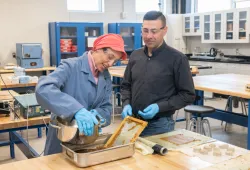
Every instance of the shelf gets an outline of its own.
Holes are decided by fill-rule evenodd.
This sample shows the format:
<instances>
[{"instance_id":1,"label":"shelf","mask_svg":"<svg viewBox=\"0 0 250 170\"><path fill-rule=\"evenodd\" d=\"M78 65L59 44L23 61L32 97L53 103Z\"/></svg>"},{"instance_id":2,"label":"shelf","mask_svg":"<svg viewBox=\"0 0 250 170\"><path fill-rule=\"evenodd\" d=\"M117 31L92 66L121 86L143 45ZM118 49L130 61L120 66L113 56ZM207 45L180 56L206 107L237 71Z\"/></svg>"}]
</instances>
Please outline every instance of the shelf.
<instances>
[{"instance_id":1,"label":"shelf","mask_svg":"<svg viewBox=\"0 0 250 170\"><path fill-rule=\"evenodd\" d=\"M98 38L98 36L85 36L85 38Z\"/></svg>"},{"instance_id":2,"label":"shelf","mask_svg":"<svg viewBox=\"0 0 250 170\"><path fill-rule=\"evenodd\" d=\"M78 52L61 52L61 54L76 54Z\"/></svg>"},{"instance_id":3,"label":"shelf","mask_svg":"<svg viewBox=\"0 0 250 170\"><path fill-rule=\"evenodd\" d=\"M124 35L121 37L126 38L131 38L135 36L133 35Z\"/></svg>"},{"instance_id":4,"label":"shelf","mask_svg":"<svg viewBox=\"0 0 250 170\"><path fill-rule=\"evenodd\" d=\"M60 36L60 39L64 39L77 38L77 36Z\"/></svg>"}]
</instances>

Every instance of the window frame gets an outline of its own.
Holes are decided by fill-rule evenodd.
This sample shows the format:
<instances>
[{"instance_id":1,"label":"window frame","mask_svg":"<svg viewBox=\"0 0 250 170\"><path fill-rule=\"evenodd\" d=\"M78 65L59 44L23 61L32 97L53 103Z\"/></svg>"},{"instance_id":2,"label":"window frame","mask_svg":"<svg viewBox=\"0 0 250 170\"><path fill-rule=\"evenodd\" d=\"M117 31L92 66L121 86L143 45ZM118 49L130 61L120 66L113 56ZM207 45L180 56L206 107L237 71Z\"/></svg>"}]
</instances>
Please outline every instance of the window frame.
<instances>
[{"instance_id":1,"label":"window frame","mask_svg":"<svg viewBox=\"0 0 250 170\"><path fill-rule=\"evenodd\" d=\"M250 0L232 0L232 8L236 8L236 4L237 2L241 2L250 1ZM250 7L245 7L248 8ZM239 7L238 9L240 9Z\"/></svg>"},{"instance_id":2,"label":"window frame","mask_svg":"<svg viewBox=\"0 0 250 170\"><path fill-rule=\"evenodd\" d=\"M67 11L70 12L75 12L90 13L104 13L105 12L104 9L104 0L98 0L98 8L99 10L98 11L94 10L69 10L68 7L68 1L69 1L71 0L66 0L67 7Z\"/></svg>"},{"instance_id":3,"label":"window frame","mask_svg":"<svg viewBox=\"0 0 250 170\"><path fill-rule=\"evenodd\" d=\"M165 4L166 0L158 0L158 4L157 3L158 7L160 6L158 5L160 3L161 4L160 9L158 8L158 10L164 13L165 8ZM135 3L134 2L135 8L135 13L138 14L144 14L147 12L137 12L136 9L136 0L134 1Z\"/></svg>"}]
</instances>

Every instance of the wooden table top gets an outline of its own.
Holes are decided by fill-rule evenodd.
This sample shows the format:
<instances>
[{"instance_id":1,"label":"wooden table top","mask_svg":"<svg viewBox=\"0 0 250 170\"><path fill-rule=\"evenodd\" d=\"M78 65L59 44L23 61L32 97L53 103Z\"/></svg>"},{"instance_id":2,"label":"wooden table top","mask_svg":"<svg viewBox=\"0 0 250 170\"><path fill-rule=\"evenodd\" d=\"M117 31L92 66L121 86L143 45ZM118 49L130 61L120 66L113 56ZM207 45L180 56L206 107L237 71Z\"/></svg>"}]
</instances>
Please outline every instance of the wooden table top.
<instances>
[{"instance_id":1,"label":"wooden table top","mask_svg":"<svg viewBox=\"0 0 250 170\"><path fill-rule=\"evenodd\" d=\"M0 87L1 89L10 88L25 87L36 86L37 83L19 84L21 83L16 84L12 83L11 82L10 76L11 77L15 74L9 73L5 74L1 74L2 77L4 81L4 84L1 78L0 79Z\"/></svg>"},{"instance_id":2,"label":"wooden table top","mask_svg":"<svg viewBox=\"0 0 250 170\"><path fill-rule=\"evenodd\" d=\"M25 119L21 117L19 118L21 119L15 120L14 121L8 116L7 118L5 115L1 115L0 113L0 130L12 129L15 128L26 127L27 125L27 119ZM49 123L50 119L50 115L47 116L31 118L28 119L28 124L29 126L38 125L46 123L46 124Z\"/></svg>"},{"instance_id":3,"label":"wooden table top","mask_svg":"<svg viewBox=\"0 0 250 170\"><path fill-rule=\"evenodd\" d=\"M111 162L90 167L83 169L89 170L99 170L103 169L112 170L140 170L144 169L151 170L159 169L164 170L185 170L193 168L201 168L211 166L211 164L201 160L197 157L190 157L186 155L179 152L169 152L166 156L154 155L150 155L144 156L136 152L133 157ZM82 169L77 167L72 163L62 154L55 154L53 155L40 157L16 162L0 165L0 170L18 170L23 169L42 170L78 170Z\"/></svg>"},{"instance_id":4,"label":"wooden table top","mask_svg":"<svg viewBox=\"0 0 250 170\"><path fill-rule=\"evenodd\" d=\"M112 76L117 77L123 78L124 77L124 73L126 68L126 66L114 66L109 68L109 72ZM199 72L197 68L198 67L192 66L189 68L191 69L191 73L194 74L198 74Z\"/></svg>"},{"instance_id":5,"label":"wooden table top","mask_svg":"<svg viewBox=\"0 0 250 170\"><path fill-rule=\"evenodd\" d=\"M56 69L56 67L45 67L41 68L37 68L29 69L25 69L25 72L33 72L48 71L52 71ZM12 69L0 69L0 74L7 73L12 73L15 71Z\"/></svg>"},{"instance_id":6,"label":"wooden table top","mask_svg":"<svg viewBox=\"0 0 250 170\"><path fill-rule=\"evenodd\" d=\"M3 100L13 100L12 94L14 96L20 95L19 94L12 90L6 91L8 90L3 90L5 91L0 91L0 101Z\"/></svg>"},{"instance_id":7,"label":"wooden table top","mask_svg":"<svg viewBox=\"0 0 250 170\"><path fill-rule=\"evenodd\" d=\"M250 99L250 92L247 92L245 89L246 84L250 84L250 77L249 75L229 74L220 74L216 75L212 75L200 76L193 77L195 88L196 90L200 90L212 92L220 94L229 95L237 97L241 97L243 98Z\"/></svg>"}]
</instances>

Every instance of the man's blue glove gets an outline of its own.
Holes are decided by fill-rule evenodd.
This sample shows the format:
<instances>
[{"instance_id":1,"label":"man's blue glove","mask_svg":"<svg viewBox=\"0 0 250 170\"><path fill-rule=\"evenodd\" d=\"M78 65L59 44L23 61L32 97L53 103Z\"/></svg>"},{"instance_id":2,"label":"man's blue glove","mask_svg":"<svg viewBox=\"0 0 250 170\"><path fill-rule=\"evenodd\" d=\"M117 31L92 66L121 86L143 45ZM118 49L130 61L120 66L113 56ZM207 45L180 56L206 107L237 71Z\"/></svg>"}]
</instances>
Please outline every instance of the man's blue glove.
<instances>
[{"instance_id":1,"label":"man's blue glove","mask_svg":"<svg viewBox=\"0 0 250 170\"><path fill-rule=\"evenodd\" d=\"M123 108L122 115L122 119L123 119L128 116L132 116L132 109L131 105L127 104L129 105L127 105Z\"/></svg>"},{"instance_id":2,"label":"man's blue glove","mask_svg":"<svg viewBox=\"0 0 250 170\"><path fill-rule=\"evenodd\" d=\"M140 111L138 113L142 118L147 119L152 119L159 111L159 106L156 104L152 104L150 105L143 110L143 111L144 112Z\"/></svg>"},{"instance_id":3,"label":"man's blue glove","mask_svg":"<svg viewBox=\"0 0 250 170\"><path fill-rule=\"evenodd\" d=\"M80 109L75 115L75 119L76 119L79 130L80 133L84 133L84 135L88 136L92 136L94 132L94 125L97 125L98 124L98 120L96 118L94 114L93 114L89 111L84 108Z\"/></svg>"},{"instance_id":4,"label":"man's blue glove","mask_svg":"<svg viewBox=\"0 0 250 170\"><path fill-rule=\"evenodd\" d=\"M106 121L95 109L91 109L93 110L90 110L90 112L99 118L100 124L105 124L106 122ZM102 131L102 129L99 125L98 132L101 133Z\"/></svg>"}]
</instances>

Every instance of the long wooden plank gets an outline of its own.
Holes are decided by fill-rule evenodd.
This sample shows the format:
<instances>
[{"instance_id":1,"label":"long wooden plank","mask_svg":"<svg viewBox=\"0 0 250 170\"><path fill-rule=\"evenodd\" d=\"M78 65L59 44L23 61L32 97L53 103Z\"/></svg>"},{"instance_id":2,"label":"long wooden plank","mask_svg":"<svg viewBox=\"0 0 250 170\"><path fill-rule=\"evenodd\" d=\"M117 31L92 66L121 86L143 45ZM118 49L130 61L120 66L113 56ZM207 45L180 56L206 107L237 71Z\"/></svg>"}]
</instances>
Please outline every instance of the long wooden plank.
<instances>
[{"instance_id":1,"label":"long wooden plank","mask_svg":"<svg viewBox=\"0 0 250 170\"><path fill-rule=\"evenodd\" d=\"M11 77L15 74L11 73L7 73L9 74L1 74L2 79L1 77L0 80L0 87L1 89L10 88L25 87L29 87L36 86L37 83L29 83L25 84L15 83L11 83Z\"/></svg>"},{"instance_id":2,"label":"long wooden plank","mask_svg":"<svg viewBox=\"0 0 250 170\"><path fill-rule=\"evenodd\" d=\"M0 130L4 130L9 129L18 128L27 126L27 119L25 119L21 117L20 118L20 119L12 121L10 117L6 117L5 115L1 115L0 113ZM46 124L49 123L50 119L50 115L48 116L41 117L29 118L28 120L28 124L29 126L38 125L46 123Z\"/></svg>"},{"instance_id":3,"label":"long wooden plank","mask_svg":"<svg viewBox=\"0 0 250 170\"><path fill-rule=\"evenodd\" d=\"M122 78L124 77L124 73L126 68L126 66L114 66L116 67L111 67L109 68L109 72L112 76ZM194 74L198 74L199 72L197 68L197 67L192 66L190 67L191 69L191 73Z\"/></svg>"},{"instance_id":4,"label":"long wooden plank","mask_svg":"<svg viewBox=\"0 0 250 170\"><path fill-rule=\"evenodd\" d=\"M29 69L25 69L25 72L33 72L48 71L52 71L56 69L56 67L45 67L41 68L37 68ZM14 70L12 69L0 69L0 74L7 73L14 73Z\"/></svg>"},{"instance_id":5,"label":"long wooden plank","mask_svg":"<svg viewBox=\"0 0 250 170\"><path fill-rule=\"evenodd\" d=\"M144 156L136 152L133 157L125 159L120 160L85 168L85 170L97 170L101 169L116 170L142 170L140 169L157 170L161 169L164 170L183 170L201 168L210 166L211 164L203 161L196 157L190 157L181 153L177 152L169 152L166 156L152 155ZM55 154L53 155L40 157L32 159L20 161L17 162L0 165L0 170L4 169L13 170L25 169L42 170L52 170L59 169L76 170L81 169L77 167L67 159L66 159L64 155L60 154Z\"/></svg>"},{"instance_id":6,"label":"long wooden plank","mask_svg":"<svg viewBox=\"0 0 250 170\"><path fill-rule=\"evenodd\" d=\"M245 88L246 84L249 84L250 82L250 77L249 75L229 74L220 74L216 75L212 75L200 76L193 77L195 88L196 90L200 90L212 92L220 94L228 95L250 99L250 92L246 91Z\"/></svg>"}]
</instances>

